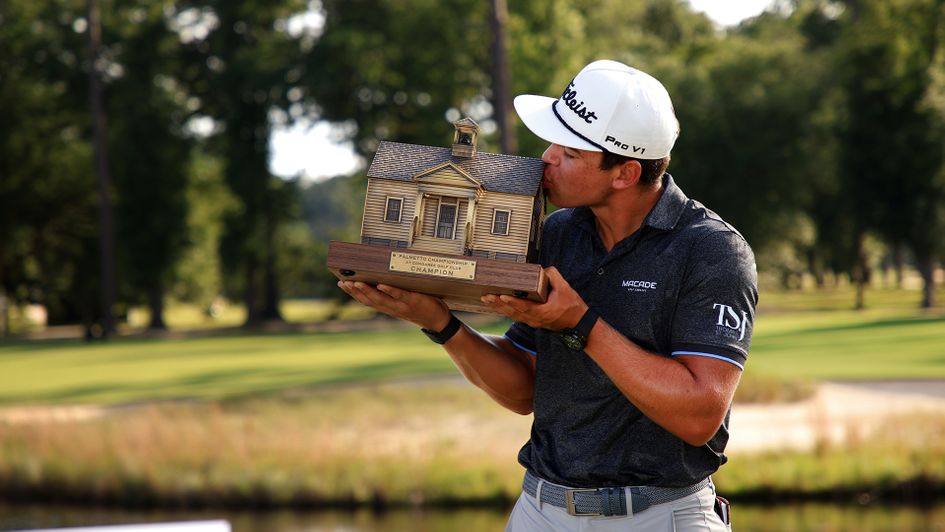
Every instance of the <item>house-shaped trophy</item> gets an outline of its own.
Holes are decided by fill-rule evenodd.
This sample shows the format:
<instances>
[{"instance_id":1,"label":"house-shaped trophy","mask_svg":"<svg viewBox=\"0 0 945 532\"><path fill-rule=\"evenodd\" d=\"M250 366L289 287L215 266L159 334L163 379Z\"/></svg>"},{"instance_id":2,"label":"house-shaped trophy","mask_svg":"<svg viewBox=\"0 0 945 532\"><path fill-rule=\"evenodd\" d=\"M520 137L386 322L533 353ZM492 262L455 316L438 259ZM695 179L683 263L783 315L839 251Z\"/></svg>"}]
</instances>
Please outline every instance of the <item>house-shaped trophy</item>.
<instances>
[{"instance_id":1,"label":"house-shaped trophy","mask_svg":"<svg viewBox=\"0 0 945 532\"><path fill-rule=\"evenodd\" d=\"M477 151L478 124L468 117L454 122L455 131L452 148L381 142L367 173L367 184L360 243L333 241L329 243L328 268L340 279L386 284L442 298L451 309L487 313L492 311L479 301L482 294L504 294L544 302L548 291L548 282L542 267L529 261L536 261L546 201L541 186L543 162L538 159Z\"/></svg>"}]
</instances>

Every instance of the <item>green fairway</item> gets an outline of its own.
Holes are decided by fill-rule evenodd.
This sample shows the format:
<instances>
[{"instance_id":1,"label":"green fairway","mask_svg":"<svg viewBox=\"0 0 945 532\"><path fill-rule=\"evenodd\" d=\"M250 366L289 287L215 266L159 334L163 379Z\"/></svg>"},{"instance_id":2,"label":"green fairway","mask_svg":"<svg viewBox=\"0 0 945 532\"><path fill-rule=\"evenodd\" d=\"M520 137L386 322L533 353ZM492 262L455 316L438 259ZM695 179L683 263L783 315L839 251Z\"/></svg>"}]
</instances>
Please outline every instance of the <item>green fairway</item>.
<instances>
[{"instance_id":1,"label":"green fairway","mask_svg":"<svg viewBox=\"0 0 945 532\"><path fill-rule=\"evenodd\" d=\"M886 311L832 311L817 313L759 316L747 370L768 374L825 379L945 378L945 318L941 315L921 315L917 313L893 313Z\"/></svg>"},{"instance_id":2,"label":"green fairway","mask_svg":"<svg viewBox=\"0 0 945 532\"><path fill-rule=\"evenodd\" d=\"M141 339L115 339L106 343L73 341L20 342L0 344L1 404L46 403L124 403L159 398L216 398L274 391L294 387L449 372L453 369L450 360L424 336L411 329L383 332L306 334L302 333L241 335L175 340Z\"/></svg>"},{"instance_id":3,"label":"green fairway","mask_svg":"<svg viewBox=\"0 0 945 532\"><path fill-rule=\"evenodd\" d=\"M0 404L122 403L171 398L220 398L272 392L283 389L457 372L447 356L415 329L407 328L394 330L341 333L240 334L182 339L114 339L107 342L57 341L20 341L0 343ZM914 306L915 292L877 291L869 294L870 309L863 311L848 310L853 294L845 292L766 294L759 311L746 379L754 375L819 379L902 378L945 378L945 312L921 312ZM498 334L505 329L500 323L489 330Z\"/></svg>"}]
</instances>

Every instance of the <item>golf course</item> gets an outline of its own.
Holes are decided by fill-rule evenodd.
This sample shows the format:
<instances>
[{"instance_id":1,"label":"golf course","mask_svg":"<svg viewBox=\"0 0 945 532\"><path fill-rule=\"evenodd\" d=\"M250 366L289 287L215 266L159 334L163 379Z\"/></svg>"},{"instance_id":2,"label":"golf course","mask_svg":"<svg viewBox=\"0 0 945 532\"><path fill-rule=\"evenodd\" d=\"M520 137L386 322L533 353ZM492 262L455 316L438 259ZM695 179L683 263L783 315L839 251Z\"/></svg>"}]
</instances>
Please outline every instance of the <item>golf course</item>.
<instances>
[{"instance_id":1,"label":"golf course","mask_svg":"<svg viewBox=\"0 0 945 532\"><path fill-rule=\"evenodd\" d=\"M514 454L527 437L530 418L506 412L460 378L442 351L411 327L351 307L340 321L318 323L319 302L294 302L288 314L313 319L277 330L251 333L227 326L199 327L184 306L171 312L182 321L166 335L149 335L130 330L103 343L57 338L25 338L0 342L0 491L11 500L56 500L127 505L304 507L505 505L516 497L522 476ZM913 290L870 290L867 310L852 310L852 290L765 293L759 307L752 350L733 410L807 400L822 382L883 381L945 382L945 311L919 311ZM945 417L904 411L885 422L886 431L837 445L825 440L810 451L782 450L735 454L715 477L718 488L733 499L758 500L789 497L804 500L868 497L935 498L945 492ZM466 316L485 331L501 334L508 323L485 315Z\"/></svg>"}]
</instances>

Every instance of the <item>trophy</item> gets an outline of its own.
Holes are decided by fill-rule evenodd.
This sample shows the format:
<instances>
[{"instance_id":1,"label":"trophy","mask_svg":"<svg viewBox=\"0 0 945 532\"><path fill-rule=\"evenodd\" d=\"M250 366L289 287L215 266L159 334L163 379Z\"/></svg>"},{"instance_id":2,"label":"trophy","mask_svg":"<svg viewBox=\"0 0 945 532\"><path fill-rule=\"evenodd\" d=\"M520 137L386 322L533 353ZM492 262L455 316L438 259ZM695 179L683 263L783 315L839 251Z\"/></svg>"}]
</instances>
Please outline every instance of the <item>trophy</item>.
<instances>
[{"instance_id":1,"label":"trophy","mask_svg":"<svg viewBox=\"0 0 945 532\"><path fill-rule=\"evenodd\" d=\"M542 189L543 162L538 159L477 151L478 124L469 117L453 122L455 129L452 148L407 144L382 141L368 170L360 243L329 241L328 267L339 279L385 284L442 298L451 309L484 313L493 312L479 300L483 294L505 294L540 302L546 301L548 282L542 267L529 261L536 261L546 203Z\"/></svg>"}]
</instances>

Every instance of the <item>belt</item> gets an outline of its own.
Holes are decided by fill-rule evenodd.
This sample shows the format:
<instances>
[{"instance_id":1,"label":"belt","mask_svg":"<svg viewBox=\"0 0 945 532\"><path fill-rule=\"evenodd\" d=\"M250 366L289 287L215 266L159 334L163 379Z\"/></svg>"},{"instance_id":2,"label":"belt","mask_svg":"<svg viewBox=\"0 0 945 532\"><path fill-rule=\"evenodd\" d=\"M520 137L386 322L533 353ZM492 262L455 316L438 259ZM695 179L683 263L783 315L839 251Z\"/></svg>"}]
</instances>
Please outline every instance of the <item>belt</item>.
<instances>
[{"instance_id":1,"label":"belt","mask_svg":"<svg viewBox=\"0 0 945 532\"><path fill-rule=\"evenodd\" d=\"M592 488L570 488L552 483L539 478L529 471L526 471L522 490L533 497L539 498L536 493L540 493L540 502L566 509L569 514L575 516L625 516L640 512L654 505L670 502L695 493L710 485L711 481L707 478L700 482L689 486L678 488L670 488L643 486Z\"/></svg>"}]
</instances>

